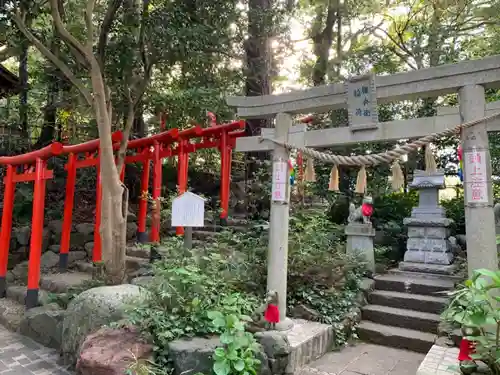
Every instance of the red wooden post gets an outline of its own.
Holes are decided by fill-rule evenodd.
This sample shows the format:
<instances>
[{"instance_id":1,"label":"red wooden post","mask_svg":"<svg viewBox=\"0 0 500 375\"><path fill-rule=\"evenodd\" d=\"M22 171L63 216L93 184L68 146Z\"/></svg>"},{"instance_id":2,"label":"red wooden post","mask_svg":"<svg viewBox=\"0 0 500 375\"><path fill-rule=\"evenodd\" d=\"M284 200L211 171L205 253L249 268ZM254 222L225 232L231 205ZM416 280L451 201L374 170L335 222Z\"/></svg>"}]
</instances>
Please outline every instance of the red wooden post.
<instances>
[{"instance_id":1,"label":"red wooden post","mask_svg":"<svg viewBox=\"0 0 500 375\"><path fill-rule=\"evenodd\" d=\"M72 216L74 204L74 199L76 180L76 164L75 160L76 156L71 152L68 156L68 161L66 166L67 172L66 191L64 207L64 212L61 239L59 266L61 272L65 272L68 265L68 258L69 254L72 223Z\"/></svg>"},{"instance_id":2,"label":"red wooden post","mask_svg":"<svg viewBox=\"0 0 500 375\"><path fill-rule=\"evenodd\" d=\"M154 201L154 205L152 225L150 238L152 242L160 242L160 226L161 216L160 218L161 210L160 198L161 196L162 172L162 160L160 155L161 147L159 143L155 141L154 148L154 157L153 186L153 190L152 197Z\"/></svg>"},{"instance_id":3,"label":"red wooden post","mask_svg":"<svg viewBox=\"0 0 500 375\"><path fill-rule=\"evenodd\" d=\"M228 140L228 136L227 132L223 131L221 135L220 142L221 166L220 198L221 211L220 216L220 222L223 226L227 225L227 221L229 202L230 165L231 151L230 146Z\"/></svg>"},{"instance_id":4,"label":"red wooden post","mask_svg":"<svg viewBox=\"0 0 500 375\"><path fill-rule=\"evenodd\" d=\"M102 246L100 232L101 219L102 205L102 188L101 184L100 161L99 157L97 167L97 176L96 199L95 221L94 230L94 246L92 255L92 259L93 263L97 263L102 261Z\"/></svg>"},{"instance_id":5,"label":"red wooden post","mask_svg":"<svg viewBox=\"0 0 500 375\"><path fill-rule=\"evenodd\" d=\"M25 303L27 310L38 305L39 282L40 276L40 264L42 248L44 217L45 191L45 185L46 185L44 173L46 168L46 162L37 157L35 167L35 176L33 202L32 227L28 269L28 281L26 298Z\"/></svg>"},{"instance_id":6,"label":"red wooden post","mask_svg":"<svg viewBox=\"0 0 500 375\"><path fill-rule=\"evenodd\" d=\"M187 145L188 141L181 139L179 143L178 164L178 192L179 196L183 194L187 190L188 167L188 162L189 158L187 150ZM176 235L184 235L184 227L176 227Z\"/></svg>"},{"instance_id":7,"label":"red wooden post","mask_svg":"<svg viewBox=\"0 0 500 375\"><path fill-rule=\"evenodd\" d=\"M0 239L0 298L5 297L6 291L6 278L8 262L8 255L9 251L12 227L12 218L14 199L15 182L13 181L14 173L14 168L12 165L8 165L6 169L6 174L4 182L5 185L4 190L4 199L2 217Z\"/></svg>"},{"instance_id":8,"label":"red wooden post","mask_svg":"<svg viewBox=\"0 0 500 375\"><path fill-rule=\"evenodd\" d=\"M120 172L120 179L122 183L124 182L125 174L125 161L122 166L122 168Z\"/></svg>"},{"instance_id":9,"label":"red wooden post","mask_svg":"<svg viewBox=\"0 0 500 375\"><path fill-rule=\"evenodd\" d=\"M143 169L141 177L141 196L139 204L138 217L138 226L137 239L139 243L145 243L148 241L146 225L147 207L148 193L149 185L150 165L150 161L146 160L143 164ZM145 152L150 151L146 150Z\"/></svg>"}]
</instances>

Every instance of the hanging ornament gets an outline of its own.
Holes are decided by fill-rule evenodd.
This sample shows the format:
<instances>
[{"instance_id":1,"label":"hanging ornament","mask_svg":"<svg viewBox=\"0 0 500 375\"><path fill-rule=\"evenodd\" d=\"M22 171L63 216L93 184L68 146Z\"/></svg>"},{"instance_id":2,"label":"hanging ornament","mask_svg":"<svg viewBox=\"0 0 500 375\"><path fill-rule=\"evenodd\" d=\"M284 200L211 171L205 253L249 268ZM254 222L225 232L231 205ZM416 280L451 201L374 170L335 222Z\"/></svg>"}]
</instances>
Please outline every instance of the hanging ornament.
<instances>
[{"instance_id":1,"label":"hanging ornament","mask_svg":"<svg viewBox=\"0 0 500 375\"><path fill-rule=\"evenodd\" d=\"M357 178L355 192L359 194L364 194L366 190L367 181L366 170L365 166L362 166L358 173Z\"/></svg>"},{"instance_id":2,"label":"hanging ornament","mask_svg":"<svg viewBox=\"0 0 500 375\"><path fill-rule=\"evenodd\" d=\"M305 174L305 181L308 182L314 182L316 181L316 177L315 173L313 160L310 156L307 160Z\"/></svg>"},{"instance_id":3,"label":"hanging ornament","mask_svg":"<svg viewBox=\"0 0 500 375\"><path fill-rule=\"evenodd\" d=\"M398 160L395 160L391 167L392 175L391 184L393 191L399 191L404 185L404 176L400 165Z\"/></svg>"},{"instance_id":4,"label":"hanging ornament","mask_svg":"<svg viewBox=\"0 0 500 375\"><path fill-rule=\"evenodd\" d=\"M293 186L295 181L295 170L292 163L291 159L289 159L288 162L289 171L290 175L290 185Z\"/></svg>"},{"instance_id":5,"label":"hanging ornament","mask_svg":"<svg viewBox=\"0 0 500 375\"><path fill-rule=\"evenodd\" d=\"M426 172L433 173L437 172L437 167L432 150L429 142L425 147L425 164Z\"/></svg>"},{"instance_id":6,"label":"hanging ornament","mask_svg":"<svg viewBox=\"0 0 500 375\"><path fill-rule=\"evenodd\" d=\"M331 170L330 177L329 185L328 190L331 191L339 191L339 173L338 168L336 164L334 164Z\"/></svg>"},{"instance_id":7,"label":"hanging ornament","mask_svg":"<svg viewBox=\"0 0 500 375\"><path fill-rule=\"evenodd\" d=\"M459 163L458 168L458 176L461 182L463 182L464 178L463 173L463 151L461 145L459 145L457 149L457 154Z\"/></svg>"}]
</instances>

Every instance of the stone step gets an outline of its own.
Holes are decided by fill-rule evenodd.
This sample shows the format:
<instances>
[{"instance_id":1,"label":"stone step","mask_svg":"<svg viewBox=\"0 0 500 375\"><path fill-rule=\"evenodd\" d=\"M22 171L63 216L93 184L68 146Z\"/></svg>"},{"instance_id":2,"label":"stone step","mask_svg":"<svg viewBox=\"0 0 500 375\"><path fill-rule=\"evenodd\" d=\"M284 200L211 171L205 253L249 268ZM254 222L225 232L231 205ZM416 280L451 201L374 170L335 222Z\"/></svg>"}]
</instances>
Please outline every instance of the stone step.
<instances>
[{"instance_id":1,"label":"stone step","mask_svg":"<svg viewBox=\"0 0 500 375\"><path fill-rule=\"evenodd\" d=\"M376 305L367 305L362 308L362 318L373 322L382 324L390 322L391 326L410 329L435 334L437 333L437 328L440 321L440 315L430 313L391 307Z\"/></svg>"},{"instance_id":2,"label":"stone step","mask_svg":"<svg viewBox=\"0 0 500 375\"><path fill-rule=\"evenodd\" d=\"M93 267L92 263L87 262L83 261L79 261L81 262L76 262L76 267L78 270L78 271L86 273L92 275L93 271Z\"/></svg>"},{"instance_id":3,"label":"stone step","mask_svg":"<svg viewBox=\"0 0 500 375\"><path fill-rule=\"evenodd\" d=\"M40 282L40 286L42 289L52 293L64 293L73 287L77 287L84 283L92 280L92 275L84 272L76 272L72 271L74 272L59 273L44 275L41 276Z\"/></svg>"},{"instance_id":4,"label":"stone step","mask_svg":"<svg viewBox=\"0 0 500 375\"><path fill-rule=\"evenodd\" d=\"M0 324L6 328L11 331L18 331L21 321L24 315L25 309L24 302L22 303L12 299L8 298L0 298Z\"/></svg>"},{"instance_id":5,"label":"stone step","mask_svg":"<svg viewBox=\"0 0 500 375\"><path fill-rule=\"evenodd\" d=\"M427 353L434 343L435 339L435 335L428 333L413 330L404 328L392 327L368 321L362 321L357 327L358 336L363 340L376 344L401 349L405 349L421 353Z\"/></svg>"},{"instance_id":6,"label":"stone step","mask_svg":"<svg viewBox=\"0 0 500 375\"><path fill-rule=\"evenodd\" d=\"M437 279L453 281L455 283L459 283L463 281L463 278L459 276L434 273L411 272L403 270L396 268L395 268L387 270L389 274L398 275L412 275L419 278L428 279Z\"/></svg>"},{"instance_id":7,"label":"stone step","mask_svg":"<svg viewBox=\"0 0 500 375\"><path fill-rule=\"evenodd\" d=\"M65 273L58 273L42 275L40 279L39 301L39 305L46 305L51 302L49 294L52 293L58 294L67 292L71 288L76 287L86 282L92 281L92 275L84 272L69 272ZM24 306L27 290L27 286L19 285L7 285L6 298L14 301Z\"/></svg>"},{"instance_id":8,"label":"stone step","mask_svg":"<svg viewBox=\"0 0 500 375\"><path fill-rule=\"evenodd\" d=\"M6 298L16 302L24 306L25 304L25 299L27 292L27 287L18 285L11 285L7 286L6 293ZM49 304L51 301L48 292L40 288L38 298L38 305L42 305L41 306Z\"/></svg>"},{"instance_id":9,"label":"stone step","mask_svg":"<svg viewBox=\"0 0 500 375\"><path fill-rule=\"evenodd\" d=\"M368 300L370 304L406 309L436 314L440 314L445 309L448 300L444 297L422 295L380 290L376 290L369 295Z\"/></svg>"},{"instance_id":10,"label":"stone step","mask_svg":"<svg viewBox=\"0 0 500 375\"><path fill-rule=\"evenodd\" d=\"M128 273L136 271L145 265L149 263L149 258L144 258L133 256L126 256L126 268ZM92 275L93 271L93 264L90 262L81 261L75 263L77 269L81 272Z\"/></svg>"},{"instance_id":11,"label":"stone step","mask_svg":"<svg viewBox=\"0 0 500 375\"><path fill-rule=\"evenodd\" d=\"M192 233L193 240L205 241L209 240L213 240L219 233L220 232L213 231L197 230L197 228L193 230L193 235ZM174 231L173 229L169 231L169 234L173 236L175 235L175 229Z\"/></svg>"},{"instance_id":12,"label":"stone step","mask_svg":"<svg viewBox=\"0 0 500 375\"><path fill-rule=\"evenodd\" d=\"M455 284L453 280L437 278L433 278L423 277L419 274L414 274L409 272L405 272L400 274L390 274L378 275L374 277L376 283L375 285L375 289L380 290L403 292L414 294L426 295L443 296L445 291L453 289Z\"/></svg>"},{"instance_id":13,"label":"stone step","mask_svg":"<svg viewBox=\"0 0 500 375\"><path fill-rule=\"evenodd\" d=\"M150 245L134 245L132 246L127 246L126 253L127 257L128 256L139 258L148 259L150 258Z\"/></svg>"}]
</instances>

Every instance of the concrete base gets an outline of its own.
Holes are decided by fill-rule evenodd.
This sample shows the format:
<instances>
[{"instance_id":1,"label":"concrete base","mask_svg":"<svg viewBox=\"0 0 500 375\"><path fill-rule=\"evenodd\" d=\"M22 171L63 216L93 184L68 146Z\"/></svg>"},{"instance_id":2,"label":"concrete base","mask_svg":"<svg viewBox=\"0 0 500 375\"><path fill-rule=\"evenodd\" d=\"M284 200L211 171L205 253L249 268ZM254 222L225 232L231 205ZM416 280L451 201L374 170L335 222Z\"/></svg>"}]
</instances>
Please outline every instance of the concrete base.
<instances>
[{"instance_id":1,"label":"concrete base","mask_svg":"<svg viewBox=\"0 0 500 375\"><path fill-rule=\"evenodd\" d=\"M459 349L457 348L442 347L437 345L433 345L427 354L424 360L420 365L417 371L417 375L460 375L458 356Z\"/></svg>"},{"instance_id":2,"label":"concrete base","mask_svg":"<svg viewBox=\"0 0 500 375\"><path fill-rule=\"evenodd\" d=\"M275 330L278 331L288 331L292 329L294 324L294 321L291 319L287 317L275 325Z\"/></svg>"},{"instance_id":3,"label":"concrete base","mask_svg":"<svg viewBox=\"0 0 500 375\"><path fill-rule=\"evenodd\" d=\"M447 265L443 265L431 264L408 262L404 261L399 263L399 270L404 271L415 272L436 274L445 275L453 275L456 270L457 266L455 264Z\"/></svg>"},{"instance_id":4,"label":"concrete base","mask_svg":"<svg viewBox=\"0 0 500 375\"><path fill-rule=\"evenodd\" d=\"M360 255L365 259L367 271L375 272L375 260L373 244L373 240L375 236L375 231L371 224L351 223L345 227L345 233L347 237L346 253L352 255Z\"/></svg>"},{"instance_id":5,"label":"concrete base","mask_svg":"<svg viewBox=\"0 0 500 375\"><path fill-rule=\"evenodd\" d=\"M319 358L328 352L332 350L334 343L334 334L332 326L325 324L298 319L293 319L293 328L286 333L290 346L290 352L286 369L286 374L290 374L297 373L300 368Z\"/></svg>"}]
</instances>

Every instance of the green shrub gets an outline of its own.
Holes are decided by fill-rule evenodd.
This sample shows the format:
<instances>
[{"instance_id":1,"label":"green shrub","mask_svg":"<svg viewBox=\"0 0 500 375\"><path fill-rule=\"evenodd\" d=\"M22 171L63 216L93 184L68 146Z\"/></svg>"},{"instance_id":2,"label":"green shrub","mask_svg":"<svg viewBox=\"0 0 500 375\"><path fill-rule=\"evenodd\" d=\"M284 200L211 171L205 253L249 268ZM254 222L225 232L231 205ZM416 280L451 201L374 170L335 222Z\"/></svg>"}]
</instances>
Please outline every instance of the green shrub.
<instances>
[{"instance_id":1,"label":"green shrub","mask_svg":"<svg viewBox=\"0 0 500 375\"><path fill-rule=\"evenodd\" d=\"M447 218L452 219L454 222L451 228L452 230L452 234L465 234L465 214L464 201L463 190L458 196L454 198L440 201L440 204L445 210Z\"/></svg>"},{"instance_id":2,"label":"green shrub","mask_svg":"<svg viewBox=\"0 0 500 375\"><path fill-rule=\"evenodd\" d=\"M492 374L496 375L500 374L500 310L498 307L500 300L499 294L500 288L500 271L492 271L484 269L480 269L475 271L471 279L467 280L464 285L449 294L452 299L447 308L442 315L442 319L455 325L462 328L467 335L466 338L471 341L475 342L475 353L471 355L472 359L483 361L490 369Z\"/></svg>"},{"instance_id":3,"label":"green shrub","mask_svg":"<svg viewBox=\"0 0 500 375\"><path fill-rule=\"evenodd\" d=\"M155 360L158 365L164 367L169 365L168 348L168 343L179 338L217 333L206 311L228 311L238 316L251 314L257 306L257 299L250 295L243 295L235 290L227 272L227 263L219 254L211 253L205 256L200 257L188 255L180 242L176 239L165 248L164 258L154 264L154 279L145 289L145 298L127 313L131 323L141 328L143 332L153 338L155 353Z\"/></svg>"},{"instance_id":4,"label":"green shrub","mask_svg":"<svg viewBox=\"0 0 500 375\"><path fill-rule=\"evenodd\" d=\"M221 332L220 339L223 346L216 349L213 355L214 362L213 369L215 375L257 375L261 362L256 358L260 350L260 346L252 334L245 331L245 321L249 321L252 319L247 316L239 316L233 313L223 313L219 311L212 311L207 314L211 320L215 330Z\"/></svg>"}]
</instances>

